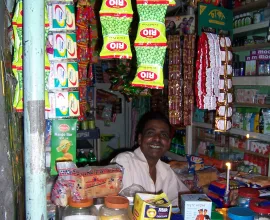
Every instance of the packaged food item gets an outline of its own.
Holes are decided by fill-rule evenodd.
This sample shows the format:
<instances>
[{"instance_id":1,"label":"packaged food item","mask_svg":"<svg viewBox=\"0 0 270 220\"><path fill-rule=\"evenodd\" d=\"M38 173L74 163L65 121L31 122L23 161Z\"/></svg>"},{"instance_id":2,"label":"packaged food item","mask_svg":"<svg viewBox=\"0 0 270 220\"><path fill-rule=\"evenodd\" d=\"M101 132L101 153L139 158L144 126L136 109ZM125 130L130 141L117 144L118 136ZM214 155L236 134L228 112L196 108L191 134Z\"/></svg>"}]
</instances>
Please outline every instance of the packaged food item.
<instances>
[{"instance_id":1,"label":"packaged food item","mask_svg":"<svg viewBox=\"0 0 270 220\"><path fill-rule=\"evenodd\" d=\"M184 219L202 219L207 217L208 215L208 219L211 219L212 202L210 198L205 194L183 194L185 195L181 195L181 211L184 217Z\"/></svg>"},{"instance_id":2,"label":"packaged food item","mask_svg":"<svg viewBox=\"0 0 270 220\"><path fill-rule=\"evenodd\" d=\"M51 151L51 175L57 175L56 166L55 162L60 161L75 161L76 159L76 129L77 119L59 119L57 120L53 120L52 124Z\"/></svg>"},{"instance_id":3,"label":"packaged food item","mask_svg":"<svg viewBox=\"0 0 270 220\"><path fill-rule=\"evenodd\" d=\"M128 211L129 205L129 201L126 197L118 196L109 196L105 198L105 202L104 205L100 207L99 214L99 219L102 220L116 220L129 219Z\"/></svg>"},{"instance_id":4,"label":"packaged food item","mask_svg":"<svg viewBox=\"0 0 270 220\"><path fill-rule=\"evenodd\" d=\"M192 155L186 155L188 163L189 174L190 173L196 173L194 172L200 170L204 169L204 163L202 158L200 157L199 157Z\"/></svg>"},{"instance_id":5,"label":"packaged food item","mask_svg":"<svg viewBox=\"0 0 270 220\"><path fill-rule=\"evenodd\" d=\"M169 220L171 216L172 205L165 193L157 194L159 195L151 194L137 193L135 196L133 215L133 219L136 220L148 220L153 219L151 220L156 220L160 219Z\"/></svg>"},{"instance_id":6,"label":"packaged food item","mask_svg":"<svg viewBox=\"0 0 270 220\"><path fill-rule=\"evenodd\" d=\"M111 195L117 195L120 191L122 187L122 179L123 173L122 169L119 165L97 166L89 166L78 168L76 166L73 162L57 162L57 170L59 174L58 178L56 182L52 191L52 200L54 204L62 206L66 206L70 197L75 200L105 197Z\"/></svg>"},{"instance_id":7,"label":"packaged food item","mask_svg":"<svg viewBox=\"0 0 270 220\"><path fill-rule=\"evenodd\" d=\"M75 201L70 198L68 202L68 206L64 209L62 217L62 220L77 220L98 220L98 212L97 208L93 205L93 199L85 199L77 201Z\"/></svg>"},{"instance_id":8,"label":"packaged food item","mask_svg":"<svg viewBox=\"0 0 270 220\"><path fill-rule=\"evenodd\" d=\"M128 35L129 27L132 21L133 13L131 4L130 0L117 1L113 1L103 0L101 8L99 14L100 14L100 18L102 29L103 40L104 42L99 56L103 59L118 58L125 59L131 59L132 57L129 38Z\"/></svg>"}]
</instances>

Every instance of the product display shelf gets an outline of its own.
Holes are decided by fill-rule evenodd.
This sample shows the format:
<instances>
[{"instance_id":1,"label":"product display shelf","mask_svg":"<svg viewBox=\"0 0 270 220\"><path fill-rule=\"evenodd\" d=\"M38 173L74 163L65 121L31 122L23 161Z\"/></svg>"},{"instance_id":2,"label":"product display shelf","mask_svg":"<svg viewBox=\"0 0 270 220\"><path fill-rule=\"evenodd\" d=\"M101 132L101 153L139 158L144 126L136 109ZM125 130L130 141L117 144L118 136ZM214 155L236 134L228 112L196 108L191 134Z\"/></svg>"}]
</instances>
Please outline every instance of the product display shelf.
<instances>
[{"instance_id":1,"label":"product display shelf","mask_svg":"<svg viewBox=\"0 0 270 220\"><path fill-rule=\"evenodd\" d=\"M233 83L234 86L240 85L239 86L245 85L262 86L269 86L270 84L270 76L238 76L240 77L236 76L238 77L232 77Z\"/></svg>"},{"instance_id":2,"label":"product display shelf","mask_svg":"<svg viewBox=\"0 0 270 220\"><path fill-rule=\"evenodd\" d=\"M233 147L231 146L230 148L235 150L243 152L257 156L266 158L270 157L267 155L265 155L258 153L248 150L235 147Z\"/></svg>"},{"instance_id":3,"label":"product display shelf","mask_svg":"<svg viewBox=\"0 0 270 220\"><path fill-rule=\"evenodd\" d=\"M233 9L233 12L234 16L237 15L248 12L253 11L267 7L268 0L257 0L259 1L254 1L250 3L249 3L246 5L238 7Z\"/></svg>"},{"instance_id":4,"label":"product display shelf","mask_svg":"<svg viewBox=\"0 0 270 220\"><path fill-rule=\"evenodd\" d=\"M269 26L269 20L261 22L260 23L254 24L249 25L234 29L233 32L234 35L241 34L243 34L254 31L261 29L268 28Z\"/></svg>"},{"instance_id":5,"label":"product display shelf","mask_svg":"<svg viewBox=\"0 0 270 220\"><path fill-rule=\"evenodd\" d=\"M270 42L268 42L264 43L254 44L243 46L234 47L232 48L233 52L238 52L252 50L259 49L263 49L269 47L270 47Z\"/></svg>"},{"instance_id":6,"label":"product display shelf","mask_svg":"<svg viewBox=\"0 0 270 220\"><path fill-rule=\"evenodd\" d=\"M250 103L233 103L233 106L236 107L251 107L266 108L270 108L270 104L264 104Z\"/></svg>"},{"instance_id":7,"label":"product display shelf","mask_svg":"<svg viewBox=\"0 0 270 220\"><path fill-rule=\"evenodd\" d=\"M166 156L172 159L173 160L182 161L186 161L186 157L182 156L172 152L168 151L165 153L165 157Z\"/></svg>"},{"instance_id":8,"label":"product display shelf","mask_svg":"<svg viewBox=\"0 0 270 220\"><path fill-rule=\"evenodd\" d=\"M258 133L247 131L240 129L236 128L232 128L226 133L234 135L247 136L247 134L249 134L249 138L257 139L261 141L263 141L270 142L270 135L266 135L264 134ZM214 129L212 124L199 122L193 122L193 124L195 127L199 127L209 129Z\"/></svg>"}]
</instances>

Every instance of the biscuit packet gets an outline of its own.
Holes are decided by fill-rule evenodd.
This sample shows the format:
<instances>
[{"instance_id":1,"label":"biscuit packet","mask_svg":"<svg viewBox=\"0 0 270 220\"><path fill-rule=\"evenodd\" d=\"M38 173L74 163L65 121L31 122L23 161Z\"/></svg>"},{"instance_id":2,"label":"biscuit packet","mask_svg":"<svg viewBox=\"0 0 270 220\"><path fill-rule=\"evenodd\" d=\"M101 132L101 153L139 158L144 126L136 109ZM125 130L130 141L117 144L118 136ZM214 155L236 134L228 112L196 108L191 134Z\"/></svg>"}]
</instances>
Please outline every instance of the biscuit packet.
<instances>
[{"instance_id":1,"label":"biscuit packet","mask_svg":"<svg viewBox=\"0 0 270 220\"><path fill-rule=\"evenodd\" d=\"M59 174L58 179L57 179L52 191L52 200L55 205L66 206L70 197L75 201L78 201L87 198L96 198L103 197L111 195L117 195L122 188L123 168L117 164L105 166L89 166L77 168L74 162L57 162L57 170Z\"/></svg>"},{"instance_id":2,"label":"biscuit packet","mask_svg":"<svg viewBox=\"0 0 270 220\"><path fill-rule=\"evenodd\" d=\"M56 119L58 120L53 120L52 124L51 147L51 175L57 175L56 164L57 161L76 161L76 131L77 119Z\"/></svg>"}]
</instances>

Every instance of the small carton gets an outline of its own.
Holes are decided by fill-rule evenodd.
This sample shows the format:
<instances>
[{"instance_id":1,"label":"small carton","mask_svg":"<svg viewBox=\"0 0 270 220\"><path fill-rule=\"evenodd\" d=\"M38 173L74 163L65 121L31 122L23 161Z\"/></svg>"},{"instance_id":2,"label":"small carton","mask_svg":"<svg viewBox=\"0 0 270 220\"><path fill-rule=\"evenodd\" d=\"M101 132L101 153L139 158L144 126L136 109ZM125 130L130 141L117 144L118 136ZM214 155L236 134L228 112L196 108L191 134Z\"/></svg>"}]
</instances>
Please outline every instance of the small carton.
<instances>
[{"instance_id":1,"label":"small carton","mask_svg":"<svg viewBox=\"0 0 270 220\"><path fill-rule=\"evenodd\" d=\"M52 29L56 29L65 30L66 28L66 9L65 4L53 4L52 7Z\"/></svg>"},{"instance_id":2,"label":"small carton","mask_svg":"<svg viewBox=\"0 0 270 220\"><path fill-rule=\"evenodd\" d=\"M58 63L54 63L54 87L57 88L67 88L68 86L68 80L67 67L67 63L63 62L56 62Z\"/></svg>"},{"instance_id":3,"label":"small carton","mask_svg":"<svg viewBox=\"0 0 270 220\"><path fill-rule=\"evenodd\" d=\"M56 92L55 95L55 107L56 117L65 117L69 116L69 105L68 96L68 92Z\"/></svg>"},{"instance_id":4,"label":"small carton","mask_svg":"<svg viewBox=\"0 0 270 220\"><path fill-rule=\"evenodd\" d=\"M250 56L250 63L249 61L250 69L250 75L256 75L257 71L256 73L256 68L257 58L259 58L255 55L251 55L253 56Z\"/></svg>"},{"instance_id":5,"label":"small carton","mask_svg":"<svg viewBox=\"0 0 270 220\"><path fill-rule=\"evenodd\" d=\"M75 14L74 5L66 5L66 29L69 30L75 30Z\"/></svg>"},{"instance_id":6,"label":"small carton","mask_svg":"<svg viewBox=\"0 0 270 220\"><path fill-rule=\"evenodd\" d=\"M80 115L79 102L79 92L77 91L71 91L73 92L69 92L68 96L69 106L69 116L71 117L75 117Z\"/></svg>"},{"instance_id":7,"label":"small carton","mask_svg":"<svg viewBox=\"0 0 270 220\"><path fill-rule=\"evenodd\" d=\"M53 33L53 44L54 58L57 59L62 59L67 57L67 53L66 38L66 34L64 33Z\"/></svg>"},{"instance_id":8,"label":"small carton","mask_svg":"<svg viewBox=\"0 0 270 220\"><path fill-rule=\"evenodd\" d=\"M184 217L184 219L211 219L212 202L210 198L205 194L183 194L185 195L181 195L181 210L182 214Z\"/></svg>"},{"instance_id":9,"label":"small carton","mask_svg":"<svg viewBox=\"0 0 270 220\"><path fill-rule=\"evenodd\" d=\"M67 65L68 81L68 87L71 88L77 88L79 86L78 81L79 81L78 76L78 63L76 62L69 62Z\"/></svg>"},{"instance_id":10,"label":"small carton","mask_svg":"<svg viewBox=\"0 0 270 220\"><path fill-rule=\"evenodd\" d=\"M77 57L77 50L76 35L75 33L69 33L66 35L67 49L67 58L72 59L76 59Z\"/></svg>"},{"instance_id":11,"label":"small carton","mask_svg":"<svg viewBox=\"0 0 270 220\"><path fill-rule=\"evenodd\" d=\"M152 194L137 193L135 196L134 206L133 215L133 220L156 220L160 219L165 220L170 220L172 205L165 193L162 193L158 195Z\"/></svg>"},{"instance_id":12,"label":"small carton","mask_svg":"<svg viewBox=\"0 0 270 220\"><path fill-rule=\"evenodd\" d=\"M270 49L259 49L261 50L257 50L257 55L270 55Z\"/></svg>"}]
</instances>

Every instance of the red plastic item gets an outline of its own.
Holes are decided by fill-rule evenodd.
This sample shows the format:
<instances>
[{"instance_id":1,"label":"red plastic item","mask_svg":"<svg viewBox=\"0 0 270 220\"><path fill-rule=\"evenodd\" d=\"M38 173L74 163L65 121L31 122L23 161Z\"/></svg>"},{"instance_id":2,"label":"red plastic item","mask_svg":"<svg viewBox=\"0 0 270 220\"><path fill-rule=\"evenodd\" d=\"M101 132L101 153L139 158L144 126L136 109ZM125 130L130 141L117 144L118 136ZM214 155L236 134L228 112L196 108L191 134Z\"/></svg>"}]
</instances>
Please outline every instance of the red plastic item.
<instances>
[{"instance_id":1,"label":"red plastic item","mask_svg":"<svg viewBox=\"0 0 270 220\"><path fill-rule=\"evenodd\" d=\"M252 199L250 202L250 209L255 212L261 214L269 214L270 212L270 205L268 206L262 206L262 207L258 205L261 202L266 201L268 200L260 199Z\"/></svg>"},{"instance_id":2,"label":"red plastic item","mask_svg":"<svg viewBox=\"0 0 270 220\"><path fill-rule=\"evenodd\" d=\"M253 188L240 188L238 191L238 195L243 197L252 198L258 198L259 196L260 195L258 190Z\"/></svg>"}]
</instances>

